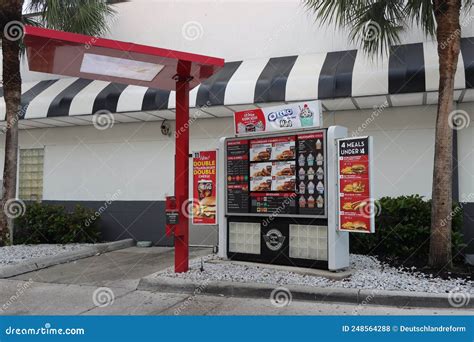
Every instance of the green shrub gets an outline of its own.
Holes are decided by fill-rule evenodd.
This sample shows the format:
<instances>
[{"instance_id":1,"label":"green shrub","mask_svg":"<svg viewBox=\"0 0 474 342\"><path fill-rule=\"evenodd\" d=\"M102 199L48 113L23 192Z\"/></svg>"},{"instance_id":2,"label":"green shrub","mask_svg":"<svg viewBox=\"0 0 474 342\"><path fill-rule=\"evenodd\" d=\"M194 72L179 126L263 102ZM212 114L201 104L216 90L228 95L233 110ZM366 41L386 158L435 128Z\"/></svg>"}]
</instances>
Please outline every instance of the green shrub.
<instances>
[{"instance_id":1,"label":"green shrub","mask_svg":"<svg viewBox=\"0 0 474 342\"><path fill-rule=\"evenodd\" d=\"M422 196L417 195L395 197L384 197L379 200L379 214L376 218L375 234L350 234L350 248L352 253L361 254L370 254L408 264L428 263L431 214L431 200L425 201ZM453 256L458 263L462 261L462 251L465 246L461 232L462 226L462 207L455 203L451 217L446 219L451 220L453 229L452 240Z\"/></svg>"},{"instance_id":2,"label":"green shrub","mask_svg":"<svg viewBox=\"0 0 474 342\"><path fill-rule=\"evenodd\" d=\"M73 212L68 212L63 206L38 203L28 203L25 214L16 219L14 223L14 244L23 244L56 243L60 244L71 243L94 243L98 241L100 236L98 225L99 219L91 220L95 212L91 209L78 205L75 208Z\"/></svg>"}]
</instances>

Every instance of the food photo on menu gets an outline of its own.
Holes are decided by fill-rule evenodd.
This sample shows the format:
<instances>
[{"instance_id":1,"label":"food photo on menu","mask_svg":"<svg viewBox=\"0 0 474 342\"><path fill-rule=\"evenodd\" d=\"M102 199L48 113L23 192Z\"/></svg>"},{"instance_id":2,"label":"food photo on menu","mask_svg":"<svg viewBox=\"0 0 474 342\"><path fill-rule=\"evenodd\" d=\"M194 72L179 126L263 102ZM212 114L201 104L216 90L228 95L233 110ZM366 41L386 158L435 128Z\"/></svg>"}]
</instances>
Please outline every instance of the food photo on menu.
<instances>
[{"instance_id":1,"label":"food photo on menu","mask_svg":"<svg viewBox=\"0 0 474 342\"><path fill-rule=\"evenodd\" d=\"M263 161L267 161L271 160L272 154L272 144L270 143L258 143L256 144L251 144L250 153L250 160L256 162Z\"/></svg>"},{"instance_id":2,"label":"food photo on menu","mask_svg":"<svg viewBox=\"0 0 474 342\"><path fill-rule=\"evenodd\" d=\"M367 196L368 194L368 180L366 179L355 180L351 179L341 179L340 182L341 191L342 193L351 194L363 194Z\"/></svg>"},{"instance_id":3,"label":"food photo on menu","mask_svg":"<svg viewBox=\"0 0 474 342\"><path fill-rule=\"evenodd\" d=\"M370 203L369 199L352 196L350 198L348 196L341 198L341 207L343 211L354 212L359 212L363 211L368 207Z\"/></svg>"},{"instance_id":4,"label":"food photo on menu","mask_svg":"<svg viewBox=\"0 0 474 342\"><path fill-rule=\"evenodd\" d=\"M263 162L261 163L250 163L250 187L251 191L270 191L272 187L272 162Z\"/></svg>"},{"instance_id":5,"label":"food photo on menu","mask_svg":"<svg viewBox=\"0 0 474 342\"><path fill-rule=\"evenodd\" d=\"M252 191L256 192L265 191L271 191L272 189L272 178L270 177L258 177L256 178L251 178L250 184L251 190Z\"/></svg>"},{"instance_id":6,"label":"food photo on menu","mask_svg":"<svg viewBox=\"0 0 474 342\"><path fill-rule=\"evenodd\" d=\"M277 142L273 143L272 158L274 160L286 160L295 159L295 143L294 139L289 141Z\"/></svg>"},{"instance_id":7,"label":"food photo on menu","mask_svg":"<svg viewBox=\"0 0 474 342\"><path fill-rule=\"evenodd\" d=\"M370 225L369 218L362 216L364 215L360 215L354 214L355 215L347 214L341 217L341 228L345 230L355 231L366 232L370 232L370 228L369 230Z\"/></svg>"},{"instance_id":8,"label":"food photo on menu","mask_svg":"<svg viewBox=\"0 0 474 342\"><path fill-rule=\"evenodd\" d=\"M272 190L274 191L293 192L295 191L295 187L296 185L294 177L289 178L287 177L276 177L275 181L274 179L272 186L273 184Z\"/></svg>"},{"instance_id":9,"label":"food photo on menu","mask_svg":"<svg viewBox=\"0 0 474 342\"><path fill-rule=\"evenodd\" d=\"M283 176L287 177L291 176L295 176L295 161L286 161L282 162L273 162L272 165L274 171L271 176L279 177Z\"/></svg>"},{"instance_id":10,"label":"food photo on menu","mask_svg":"<svg viewBox=\"0 0 474 342\"><path fill-rule=\"evenodd\" d=\"M261 163L252 163L250 166L250 175L252 178L261 177L268 177L273 175L272 170L272 163L270 162L263 162Z\"/></svg>"},{"instance_id":11,"label":"food photo on menu","mask_svg":"<svg viewBox=\"0 0 474 342\"><path fill-rule=\"evenodd\" d=\"M348 161L343 161L345 162L341 162L341 171L340 171L342 175L360 175L367 174L368 166L367 167L367 162L363 162L359 161L359 162L353 164L352 162Z\"/></svg>"},{"instance_id":12,"label":"food photo on menu","mask_svg":"<svg viewBox=\"0 0 474 342\"><path fill-rule=\"evenodd\" d=\"M216 197L214 196L206 196L198 202L198 204L193 206L193 214L195 217L204 218L215 218L216 214Z\"/></svg>"}]
</instances>

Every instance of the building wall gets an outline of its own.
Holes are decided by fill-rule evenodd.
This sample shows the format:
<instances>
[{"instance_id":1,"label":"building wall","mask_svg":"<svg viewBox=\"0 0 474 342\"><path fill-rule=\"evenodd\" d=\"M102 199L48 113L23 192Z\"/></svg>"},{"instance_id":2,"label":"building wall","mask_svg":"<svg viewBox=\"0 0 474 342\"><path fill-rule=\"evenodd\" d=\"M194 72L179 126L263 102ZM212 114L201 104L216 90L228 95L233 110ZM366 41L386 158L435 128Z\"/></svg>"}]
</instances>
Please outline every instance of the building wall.
<instances>
[{"instance_id":1,"label":"building wall","mask_svg":"<svg viewBox=\"0 0 474 342\"><path fill-rule=\"evenodd\" d=\"M165 196L174 193L173 157L174 153L174 137L162 136L160 128L161 122L117 124L105 130L99 130L91 126L86 126L25 130L20 131L20 148L45 147L43 200L48 201L59 201L66 204L79 201L97 209L109 199L114 198L117 205L108 209L106 236L111 239L115 236L129 236L143 239L147 230L153 231L152 238L164 234L163 203ZM324 114L325 126L336 124L348 127L350 134L374 136L375 148L375 197L420 194L429 198L431 194L434 134L436 106L414 106L368 110L328 112ZM191 125L191 150L216 149L221 136L232 136L233 124L231 118L195 120ZM198 244L215 244L217 240L217 228L201 226L191 228L191 242ZM464 158L460 187L472 185L472 158ZM472 153L473 144L472 133L460 131L460 155ZM116 215L122 211L120 218ZM174 130L174 120L171 125Z\"/></svg>"},{"instance_id":2,"label":"building wall","mask_svg":"<svg viewBox=\"0 0 474 342\"><path fill-rule=\"evenodd\" d=\"M458 148L459 194L460 202L463 202L464 224L464 234L465 240L469 245L467 252L470 254L474 255L474 169L474 104L470 103L458 105L458 108L462 116L470 118L465 122L471 123L469 125L457 131L458 137ZM474 262L473 258L471 262Z\"/></svg>"},{"instance_id":3,"label":"building wall","mask_svg":"<svg viewBox=\"0 0 474 342\"><path fill-rule=\"evenodd\" d=\"M306 10L300 0L253 1L231 0L134 0L115 6L117 13L110 21L110 32L108 38L220 57L227 61L308 54L352 49L357 47L350 43L348 32L329 25L320 26L314 19L314 15ZM419 28L413 27L401 35L401 44L434 40L430 37L426 37ZM474 22L466 13L462 33L463 37L474 37ZM23 82L41 79L58 78L52 75L23 71Z\"/></svg>"},{"instance_id":4,"label":"building wall","mask_svg":"<svg viewBox=\"0 0 474 342\"><path fill-rule=\"evenodd\" d=\"M44 200L104 200L120 191L120 200L163 200L167 194L173 193L173 172L174 138L161 135L160 122L116 124L107 130L99 130L91 126L86 126L25 130L20 132L20 143L22 148L45 146ZM376 169L375 173L376 197L417 193L430 198L431 192L431 173L433 162L434 129L436 114L436 106L416 106L410 107L387 108L378 113L369 110L325 112L325 127L334 124L348 127L350 134L374 136ZM191 150L197 150L217 148L220 137L232 135L233 125L231 118L195 120L191 125ZM472 171L474 167L472 159L468 158L463 161L460 176L462 186L472 186ZM460 155L472 153L473 139L469 131L460 131ZM365 126L361 125L370 118L374 119ZM174 120L170 124L174 130Z\"/></svg>"}]
</instances>

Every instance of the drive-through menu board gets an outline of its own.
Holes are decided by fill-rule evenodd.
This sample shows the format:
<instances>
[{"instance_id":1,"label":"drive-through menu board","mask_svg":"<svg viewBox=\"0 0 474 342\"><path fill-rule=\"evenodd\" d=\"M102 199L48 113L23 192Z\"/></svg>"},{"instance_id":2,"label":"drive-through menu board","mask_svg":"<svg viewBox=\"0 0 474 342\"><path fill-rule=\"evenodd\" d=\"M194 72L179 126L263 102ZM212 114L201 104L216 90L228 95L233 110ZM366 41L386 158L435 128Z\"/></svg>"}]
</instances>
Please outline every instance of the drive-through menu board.
<instances>
[{"instance_id":1,"label":"drive-through menu board","mask_svg":"<svg viewBox=\"0 0 474 342\"><path fill-rule=\"evenodd\" d=\"M249 211L249 160L249 140L235 140L233 141L228 141L226 148L227 155L226 156L226 173L227 195L227 208L228 212L237 213L248 213Z\"/></svg>"},{"instance_id":2,"label":"drive-through menu board","mask_svg":"<svg viewBox=\"0 0 474 342\"><path fill-rule=\"evenodd\" d=\"M279 135L253 139L230 139L226 141L226 188L227 197L226 206L227 214L231 215L235 214L268 215L276 214L281 215L299 215L307 217L326 217L326 135L324 129L318 131L295 135Z\"/></svg>"}]
</instances>

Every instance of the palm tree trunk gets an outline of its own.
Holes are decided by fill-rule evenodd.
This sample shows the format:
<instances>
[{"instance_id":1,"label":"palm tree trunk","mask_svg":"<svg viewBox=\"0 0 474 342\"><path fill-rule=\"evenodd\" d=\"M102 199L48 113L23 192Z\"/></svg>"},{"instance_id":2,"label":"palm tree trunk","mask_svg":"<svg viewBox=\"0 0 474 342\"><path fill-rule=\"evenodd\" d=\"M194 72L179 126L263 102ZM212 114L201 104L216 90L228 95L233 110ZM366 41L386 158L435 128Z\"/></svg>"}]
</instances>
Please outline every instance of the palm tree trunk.
<instances>
[{"instance_id":1,"label":"palm tree trunk","mask_svg":"<svg viewBox=\"0 0 474 342\"><path fill-rule=\"evenodd\" d=\"M18 146L18 119L20 114L21 100L20 48L18 39L12 39L10 35L5 33L5 26L14 21L21 22L23 0L3 0L1 6L0 12L1 20L1 28L3 63L3 78L4 98L6 105L5 155L3 177L3 188L1 205L0 216L0 246L5 245L10 243L10 237L13 231L12 222L7 216L6 205L7 201L16 198L17 168Z\"/></svg>"},{"instance_id":2,"label":"palm tree trunk","mask_svg":"<svg viewBox=\"0 0 474 342\"><path fill-rule=\"evenodd\" d=\"M433 0L434 10L437 26L437 37L440 74L438 108L436 124L434 166L433 177L431 230L429 264L434 268L452 267L451 234L452 228L450 214L452 210L452 168L453 162L452 157L453 135L452 125L449 121L453 106L454 78L457 66L460 47L460 0Z\"/></svg>"}]
</instances>

